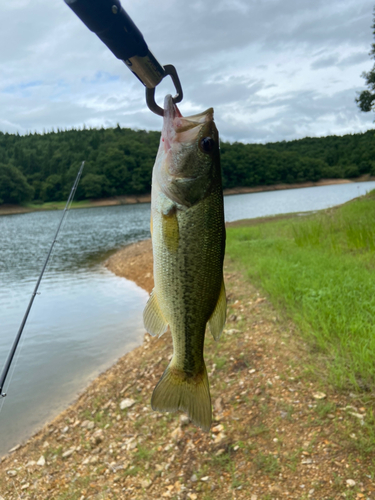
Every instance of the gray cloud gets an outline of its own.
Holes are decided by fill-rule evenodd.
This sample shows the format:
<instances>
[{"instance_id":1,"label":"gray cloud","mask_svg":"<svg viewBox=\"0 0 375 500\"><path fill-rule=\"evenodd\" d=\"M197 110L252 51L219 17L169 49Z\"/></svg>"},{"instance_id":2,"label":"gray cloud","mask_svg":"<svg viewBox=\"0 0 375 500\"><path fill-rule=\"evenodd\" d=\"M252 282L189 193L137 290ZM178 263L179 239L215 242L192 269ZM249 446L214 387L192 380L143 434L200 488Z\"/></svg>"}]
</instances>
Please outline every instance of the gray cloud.
<instances>
[{"instance_id":1,"label":"gray cloud","mask_svg":"<svg viewBox=\"0 0 375 500\"><path fill-rule=\"evenodd\" d=\"M334 54L331 55L327 57L322 57L312 63L310 67L314 70L333 66L337 65L337 63L339 59L338 55Z\"/></svg>"},{"instance_id":2,"label":"gray cloud","mask_svg":"<svg viewBox=\"0 0 375 500\"><path fill-rule=\"evenodd\" d=\"M365 130L372 126L373 116L359 112L354 101L357 91L363 88L362 71L368 71L373 64L368 55L372 41L372 18L373 0L342 0L303 2L299 0L204 0L195 0L185 3L175 0L122 0L124 6L143 33L151 49L162 64L171 63L177 67L184 89L183 113L195 112L214 105L216 119L223 139L260 142ZM0 130L10 132L83 126L112 126L118 122L123 126L150 129L161 129L161 118L150 113L145 104L143 87L133 76L81 22L61 0L14 0L0 3L2 26L0 34ZM173 93L171 82L167 80L157 88L157 98L161 103L166 92Z\"/></svg>"}]
</instances>

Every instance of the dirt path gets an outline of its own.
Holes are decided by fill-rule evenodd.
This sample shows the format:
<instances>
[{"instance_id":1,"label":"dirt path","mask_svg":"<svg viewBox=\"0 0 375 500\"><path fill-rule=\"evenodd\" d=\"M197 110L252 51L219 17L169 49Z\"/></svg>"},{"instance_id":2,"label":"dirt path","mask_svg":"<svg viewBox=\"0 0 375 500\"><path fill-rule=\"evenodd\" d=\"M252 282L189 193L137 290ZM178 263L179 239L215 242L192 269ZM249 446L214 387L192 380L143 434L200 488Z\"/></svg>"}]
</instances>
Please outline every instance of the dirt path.
<instances>
[{"instance_id":1,"label":"dirt path","mask_svg":"<svg viewBox=\"0 0 375 500\"><path fill-rule=\"evenodd\" d=\"M191 425L183 415L155 413L150 408L151 393L167 364L172 349L169 332L158 340L146 334L143 345L126 355L114 366L94 381L75 403L27 443L4 459L0 466L0 498L5 500L32 499L76 500L123 499L161 499L166 498L186 500L241 499L248 500L293 499L375 499L374 458L368 451L372 435L372 409L361 404L354 396L337 394L324 384L324 378L310 370L312 355L303 343L298 341L293 326L277 316L271 305L245 279L229 259L224 266L229 303L226 330L217 344L207 335L205 358L209 373L214 411L214 426L207 435ZM127 247L110 258L105 265L117 274L132 279L150 291L152 287L152 258L150 242L146 241Z\"/></svg>"}]
</instances>

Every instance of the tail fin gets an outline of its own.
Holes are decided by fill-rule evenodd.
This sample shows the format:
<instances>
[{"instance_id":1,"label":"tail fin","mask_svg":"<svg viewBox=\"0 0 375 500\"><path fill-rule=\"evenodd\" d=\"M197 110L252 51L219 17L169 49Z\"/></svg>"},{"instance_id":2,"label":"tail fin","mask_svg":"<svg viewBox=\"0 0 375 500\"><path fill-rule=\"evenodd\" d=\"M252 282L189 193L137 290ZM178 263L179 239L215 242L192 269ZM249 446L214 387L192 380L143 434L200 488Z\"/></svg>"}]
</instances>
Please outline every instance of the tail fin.
<instances>
[{"instance_id":1,"label":"tail fin","mask_svg":"<svg viewBox=\"0 0 375 500\"><path fill-rule=\"evenodd\" d=\"M205 431L209 431L212 420L212 413L210 393L207 372L204 362L201 373L193 377L188 377L184 372L173 367L172 360L154 390L151 399L151 405L154 410L170 412L181 410L186 413L192 422L200 427Z\"/></svg>"}]
</instances>

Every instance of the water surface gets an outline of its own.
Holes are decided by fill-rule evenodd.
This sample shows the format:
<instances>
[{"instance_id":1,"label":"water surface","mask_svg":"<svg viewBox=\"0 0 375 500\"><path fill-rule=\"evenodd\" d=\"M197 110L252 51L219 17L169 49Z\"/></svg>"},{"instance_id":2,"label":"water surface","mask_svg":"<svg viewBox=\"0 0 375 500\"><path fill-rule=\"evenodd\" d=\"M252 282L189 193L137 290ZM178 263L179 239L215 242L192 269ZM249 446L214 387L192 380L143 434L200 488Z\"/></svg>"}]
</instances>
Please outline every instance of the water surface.
<instances>
[{"instance_id":1,"label":"water surface","mask_svg":"<svg viewBox=\"0 0 375 500\"><path fill-rule=\"evenodd\" d=\"M0 425L0 456L21 440L25 439L45 422L56 415L96 376L124 354L140 343L143 334L142 313L148 294L128 280L117 277L103 267L102 261L112 251L134 241L149 238L149 205L133 205L131 206L72 210L61 232L47 270L30 314L17 360L13 367L13 376L6 386L7 397L1 400ZM18 329L62 215L61 210L0 217L0 367L2 367Z\"/></svg>"},{"instance_id":2,"label":"water surface","mask_svg":"<svg viewBox=\"0 0 375 500\"><path fill-rule=\"evenodd\" d=\"M364 182L332 185L265 192L253 193L229 196L224 198L225 204L225 218L227 222L242 219L253 218L286 213L314 211L327 208L344 203L354 198L365 194L369 191L375 188L375 181Z\"/></svg>"}]
</instances>

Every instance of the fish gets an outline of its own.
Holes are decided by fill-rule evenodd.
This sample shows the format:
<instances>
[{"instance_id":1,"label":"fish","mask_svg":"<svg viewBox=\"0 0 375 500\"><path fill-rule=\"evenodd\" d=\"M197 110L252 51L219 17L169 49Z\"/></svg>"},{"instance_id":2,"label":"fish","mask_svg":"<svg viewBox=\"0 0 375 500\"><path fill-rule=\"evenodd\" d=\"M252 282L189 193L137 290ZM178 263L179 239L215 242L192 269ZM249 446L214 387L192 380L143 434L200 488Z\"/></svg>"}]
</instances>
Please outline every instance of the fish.
<instances>
[{"instance_id":1,"label":"fish","mask_svg":"<svg viewBox=\"0 0 375 500\"><path fill-rule=\"evenodd\" d=\"M225 251L225 228L219 142L219 134L214 122L212 107L197 115L183 117L169 94L164 101L164 113L161 139L152 174L151 207L151 229L154 265L154 287L145 308L143 316L145 329L153 336L161 336L170 328L173 344L173 354L169 364L153 392L151 402L153 410L172 412L180 410L186 414L193 423L206 431L210 429L212 421L212 409L208 377L203 355L206 325L217 341L223 330L226 318L226 296L223 275L223 263Z\"/></svg>"}]
</instances>

